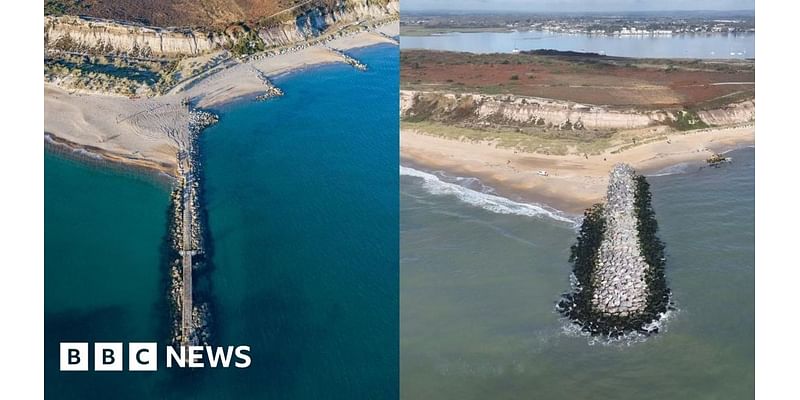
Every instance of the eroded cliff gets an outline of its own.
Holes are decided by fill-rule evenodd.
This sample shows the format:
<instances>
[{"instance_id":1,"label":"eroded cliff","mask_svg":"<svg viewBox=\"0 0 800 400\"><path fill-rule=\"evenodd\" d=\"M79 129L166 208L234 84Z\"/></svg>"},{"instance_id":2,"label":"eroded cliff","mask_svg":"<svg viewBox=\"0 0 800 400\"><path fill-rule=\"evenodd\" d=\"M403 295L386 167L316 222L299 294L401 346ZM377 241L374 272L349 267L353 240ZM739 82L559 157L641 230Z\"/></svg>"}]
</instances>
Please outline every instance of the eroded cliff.
<instances>
[{"instance_id":1,"label":"eroded cliff","mask_svg":"<svg viewBox=\"0 0 800 400\"><path fill-rule=\"evenodd\" d=\"M602 130L616 130L641 128L649 126L674 123L681 117L681 111L671 110L621 110L592 105L541 98L510 95L461 94L402 90L400 94L400 116L407 121L430 121L478 126L501 125L516 127L540 126L544 128L553 128L575 130L593 129ZM754 101L750 100L716 109L696 112L702 121L709 125L729 125L754 121Z\"/></svg>"},{"instance_id":2,"label":"eroded cliff","mask_svg":"<svg viewBox=\"0 0 800 400\"><path fill-rule=\"evenodd\" d=\"M398 1L390 1L385 3L360 0L338 2L332 6L310 2L303 7L288 9L264 23L236 24L224 29L172 28L160 28L131 23L74 16L45 16L45 50L51 50L98 54L121 54L140 57L161 57L194 56L233 46L251 31L256 31L265 48L290 45L344 28L351 24L369 21L379 21L395 18L400 14Z\"/></svg>"}]
</instances>

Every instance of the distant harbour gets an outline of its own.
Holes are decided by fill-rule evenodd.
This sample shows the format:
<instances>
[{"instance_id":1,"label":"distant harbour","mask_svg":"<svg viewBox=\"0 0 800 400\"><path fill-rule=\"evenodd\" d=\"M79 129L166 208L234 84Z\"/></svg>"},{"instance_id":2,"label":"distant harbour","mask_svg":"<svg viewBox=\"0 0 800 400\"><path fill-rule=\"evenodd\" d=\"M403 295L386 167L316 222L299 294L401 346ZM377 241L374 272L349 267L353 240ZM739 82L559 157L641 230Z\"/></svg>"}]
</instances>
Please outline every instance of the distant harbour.
<instances>
[{"instance_id":1,"label":"distant harbour","mask_svg":"<svg viewBox=\"0 0 800 400\"><path fill-rule=\"evenodd\" d=\"M612 56L647 58L739 59L755 58L755 33L727 34L634 35L620 36L557 33L540 31L517 31L515 32L457 32L423 36L402 36L400 41L401 49L424 49L458 51L478 53L511 53L518 50L554 49L552 50L590 52Z\"/></svg>"}]
</instances>

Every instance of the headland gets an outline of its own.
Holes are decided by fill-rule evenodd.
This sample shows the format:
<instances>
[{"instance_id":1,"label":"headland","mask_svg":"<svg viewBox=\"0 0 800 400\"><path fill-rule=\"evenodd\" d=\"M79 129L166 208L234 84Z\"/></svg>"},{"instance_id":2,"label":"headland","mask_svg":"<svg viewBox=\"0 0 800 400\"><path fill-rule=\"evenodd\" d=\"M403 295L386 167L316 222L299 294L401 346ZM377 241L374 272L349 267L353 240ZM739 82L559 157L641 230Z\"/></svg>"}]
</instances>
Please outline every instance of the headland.
<instances>
[{"instance_id":1,"label":"headland","mask_svg":"<svg viewBox=\"0 0 800 400\"><path fill-rule=\"evenodd\" d=\"M190 108L211 109L236 100L264 100L282 92L269 81L282 74L327 63L354 63L347 50L378 44L396 44L399 31L397 2L370 2L352 0L335 7L328 6L324 1L312 1L251 23L233 22L195 27L154 27L135 22L63 15L45 15L45 131L53 144L93 153L107 160L155 170L176 177L181 139L187 137Z\"/></svg>"},{"instance_id":2,"label":"headland","mask_svg":"<svg viewBox=\"0 0 800 400\"><path fill-rule=\"evenodd\" d=\"M401 58L401 158L405 163L430 170L444 170L456 175L476 177L511 199L544 204L576 215L603 199L606 190L608 172L615 163L627 163L645 174L656 173L674 165L701 165L714 154L754 144L755 132L754 63L746 60L674 60L609 57L592 54L538 51L515 54L479 54L416 50L404 51Z\"/></svg>"}]
</instances>

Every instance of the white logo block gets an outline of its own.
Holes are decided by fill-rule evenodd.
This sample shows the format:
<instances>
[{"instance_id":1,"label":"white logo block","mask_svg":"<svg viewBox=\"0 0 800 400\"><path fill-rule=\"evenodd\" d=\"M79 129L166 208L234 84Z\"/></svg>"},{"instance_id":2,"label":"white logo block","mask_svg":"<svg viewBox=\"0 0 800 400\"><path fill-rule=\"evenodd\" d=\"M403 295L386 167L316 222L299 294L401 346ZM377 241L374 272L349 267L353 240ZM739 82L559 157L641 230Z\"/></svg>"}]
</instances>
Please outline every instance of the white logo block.
<instances>
[{"instance_id":1,"label":"white logo block","mask_svg":"<svg viewBox=\"0 0 800 400\"><path fill-rule=\"evenodd\" d=\"M68 342L64 343L60 343L60 371L88 371L88 343Z\"/></svg>"},{"instance_id":2,"label":"white logo block","mask_svg":"<svg viewBox=\"0 0 800 400\"><path fill-rule=\"evenodd\" d=\"M94 371L122 371L123 363L123 347L122 343L103 343L99 342L94 344Z\"/></svg>"},{"instance_id":3,"label":"white logo block","mask_svg":"<svg viewBox=\"0 0 800 400\"><path fill-rule=\"evenodd\" d=\"M129 344L128 356L129 362L129 371L157 371L157 343L133 343L133 342Z\"/></svg>"}]
</instances>

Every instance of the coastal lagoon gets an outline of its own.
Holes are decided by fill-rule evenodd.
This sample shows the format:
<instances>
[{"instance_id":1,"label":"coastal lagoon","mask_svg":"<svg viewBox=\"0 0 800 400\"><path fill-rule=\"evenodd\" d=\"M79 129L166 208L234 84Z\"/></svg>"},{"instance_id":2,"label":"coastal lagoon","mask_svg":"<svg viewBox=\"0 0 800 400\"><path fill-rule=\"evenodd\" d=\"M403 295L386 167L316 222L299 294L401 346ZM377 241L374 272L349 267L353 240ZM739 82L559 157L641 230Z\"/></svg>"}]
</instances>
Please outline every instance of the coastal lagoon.
<instances>
[{"instance_id":1,"label":"coastal lagoon","mask_svg":"<svg viewBox=\"0 0 800 400\"><path fill-rule=\"evenodd\" d=\"M220 122L200 134L200 157L204 170L201 189L208 220L207 250L211 258L212 345L250 345L253 364L247 369L172 371L162 369L155 373L58 373L58 342L135 341L167 343L169 332L166 261L163 251L168 239L169 186L150 178L48 154L45 163L45 291L45 377L48 398L81 399L129 398L204 399L253 398L292 399L368 399L397 397L398 353L398 146L397 129L398 47L379 45L347 52L369 66L365 73L343 64L329 64L291 73L273 80L287 95L264 102L239 101L219 108Z\"/></svg>"},{"instance_id":2,"label":"coastal lagoon","mask_svg":"<svg viewBox=\"0 0 800 400\"><path fill-rule=\"evenodd\" d=\"M404 399L430 398L445 399L510 399L527 398L560 399L600 398L627 399L704 398L751 399L754 395L754 149L746 148L728 153L734 162L718 168L681 164L649 176L660 237L667 245L667 277L678 311L671 313L660 334L648 338L611 343L581 335L554 310L555 303L569 287L569 249L577 236L576 225L547 210L509 200L498 201L491 190L473 179L438 174L438 179L422 179L427 174L406 169L401 176L401 322L400 326L401 392Z\"/></svg>"},{"instance_id":3,"label":"coastal lagoon","mask_svg":"<svg viewBox=\"0 0 800 400\"><path fill-rule=\"evenodd\" d=\"M458 32L423 36L401 36L401 49L422 49L456 51L478 53L510 53L515 49L524 50L550 49L564 51L592 52L612 56L646 58L669 58L734 59L755 58L755 34L710 34L659 36L615 36L557 33L537 31L528 32L478 32L462 33Z\"/></svg>"}]
</instances>

